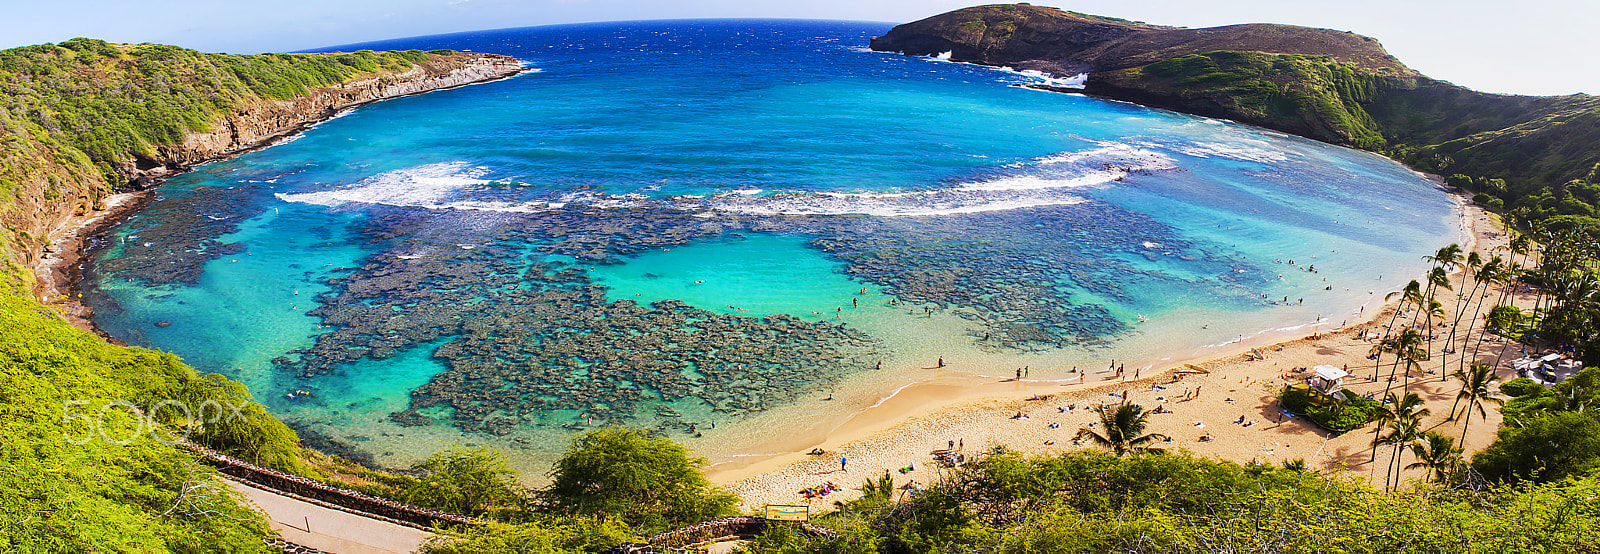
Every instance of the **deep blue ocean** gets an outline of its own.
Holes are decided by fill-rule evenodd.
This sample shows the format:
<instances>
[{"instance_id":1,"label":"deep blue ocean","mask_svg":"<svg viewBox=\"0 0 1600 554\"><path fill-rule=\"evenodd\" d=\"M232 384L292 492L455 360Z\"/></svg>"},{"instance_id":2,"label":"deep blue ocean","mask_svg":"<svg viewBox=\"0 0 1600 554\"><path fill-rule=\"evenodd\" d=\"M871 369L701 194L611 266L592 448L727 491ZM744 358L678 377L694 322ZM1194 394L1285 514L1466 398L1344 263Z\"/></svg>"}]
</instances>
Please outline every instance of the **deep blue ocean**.
<instances>
[{"instance_id":1,"label":"deep blue ocean","mask_svg":"<svg viewBox=\"0 0 1600 554\"><path fill-rule=\"evenodd\" d=\"M808 447L802 438L914 381L977 382L1025 365L1043 379L1115 359L1132 366L1160 365L1339 325L1424 268L1421 256L1460 238L1452 197L1386 158L1228 122L1020 86L1045 82L1042 76L866 50L889 24L809 21L722 20L586 24L409 38L338 49L454 49L515 55L529 70L515 78L382 102L354 110L279 144L173 178L150 208L116 228L95 255L90 298L101 328L133 344L175 352L197 367L242 380L263 402L323 447L402 466L449 442L496 445L534 469L565 447L568 433L610 423L647 427L687 441L715 462L748 452ZM823 409L798 398L835 397Z\"/></svg>"}]
</instances>

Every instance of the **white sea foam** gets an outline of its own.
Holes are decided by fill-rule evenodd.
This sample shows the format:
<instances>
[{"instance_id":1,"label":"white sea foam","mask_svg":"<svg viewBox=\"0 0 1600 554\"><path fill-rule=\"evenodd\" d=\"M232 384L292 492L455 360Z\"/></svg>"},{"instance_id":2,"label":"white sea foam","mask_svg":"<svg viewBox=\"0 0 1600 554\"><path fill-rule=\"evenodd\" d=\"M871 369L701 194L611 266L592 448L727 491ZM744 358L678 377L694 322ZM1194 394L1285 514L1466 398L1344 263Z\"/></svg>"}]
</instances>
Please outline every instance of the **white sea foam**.
<instances>
[{"instance_id":1,"label":"white sea foam","mask_svg":"<svg viewBox=\"0 0 1600 554\"><path fill-rule=\"evenodd\" d=\"M551 209L551 204L544 202L516 203L475 200L461 197L466 190L493 182L482 178L489 171L485 168L471 166L464 162L444 162L382 173L362 180L350 186L308 193L277 193L276 197L283 201L336 207L352 203L442 209L524 212L537 212Z\"/></svg>"},{"instance_id":2,"label":"white sea foam","mask_svg":"<svg viewBox=\"0 0 1600 554\"><path fill-rule=\"evenodd\" d=\"M1007 66L993 66L953 60L953 51L946 51L932 56L919 56L920 59L940 63L950 63L970 66L1002 72L1012 76L1025 78L1026 83L1012 83L1016 84L1037 84L1065 88L1084 88L1088 76L1086 72L1067 77L1056 77L1039 70L1020 70Z\"/></svg>"},{"instance_id":3,"label":"white sea foam","mask_svg":"<svg viewBox=\"0 0 1600 554\"><path fill-rule=\"evenodd\" d=\"M574 207L609 210L665 208L710 214L718 212L757 215L866 215L887 217L965 214L1082 203L1086 200L1073 194L1073 190L1115 182L1131 174L1176 169L1176 163L1166 155L1120 143L1097 142L1098 147L1085 151L1060 153L1005 167L1002 174L929 190L897 191L768 191L756 188L735 189L712 195L679 195L662 198L636 192L613 194L589 189L551 193L536 200L513 202L472 198L473 190L488 184L487 169L462 162L436 163L374 175L350 185L322 191L276 194L280 200L334 207L353 203L443 209L532 213Z\"/></svg>"},{"instance_id":4,"label":"white sea foam","mask_svg":"<svg viewBox=\"0 0 1600 554\"><path fill-rule=\"evenodd\" d=\"M1165 150L1199 158L1219 158L1262 163L1282 163L1290 160L1290 154L1286 151L1272 148L1269 143L1263 141L1240 138L1227 143L1221 142L1176 142L1162 143L1147 141L1129 141L1132 146L1148 150Z\"/></svg>"},{"instance_id":5,"label":"white sea foam","mask_svg":"<svg viewBox=\"0 0 1600 554\"><path fill-rule=\"evenodd\" d=\"M1264 147L1252 146L1240 143L1234 144L1215 142L1199 142L1184 146L1173 146L1174 151L1198 157L1209 157L1213 156L1229 159L1267 163L1279 163L1288 161L1288 154L1282 151Z\"/></svg>"}]
</instances>

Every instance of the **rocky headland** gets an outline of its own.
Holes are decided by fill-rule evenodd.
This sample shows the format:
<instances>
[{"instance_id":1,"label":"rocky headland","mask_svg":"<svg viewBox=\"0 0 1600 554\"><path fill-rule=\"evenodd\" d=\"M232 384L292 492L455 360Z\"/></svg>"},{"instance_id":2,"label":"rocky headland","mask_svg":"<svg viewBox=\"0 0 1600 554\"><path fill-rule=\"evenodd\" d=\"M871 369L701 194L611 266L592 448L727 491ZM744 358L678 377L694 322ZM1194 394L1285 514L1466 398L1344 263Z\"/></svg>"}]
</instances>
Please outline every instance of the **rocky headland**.
<instances>
[{"instance_id":1,"label":"rocky headland","mask_svg":"<svg viewBox=\"0 0 1600 554\"><path fill-rule=\"evenodd\" d=\"M1575 180L1593 185L1600 149L1600 98L1583 94L1541 97L1481 93L1421 75L1387 53L1377 40L1345 31L1270 24L1248 24L1196 29L1167 27L1024 4L969 7L896 27L870 43L874 50L919 55L949 54L952 61L1038 70L1064 77L1087 74L1084 88L1075 92L1210 117L1225 118L1323 141L1376 151L1428 172L1463 175L1451 183L1488 196L1477 199L1492 207L1526 207L1534 219L1565 217L1568 223L1587 223L1600 196L1587 193L1588 184L1573 197L1564 185ZM1565 202L1570 195L1582 204Z\"/></svg>"}]
</instances>

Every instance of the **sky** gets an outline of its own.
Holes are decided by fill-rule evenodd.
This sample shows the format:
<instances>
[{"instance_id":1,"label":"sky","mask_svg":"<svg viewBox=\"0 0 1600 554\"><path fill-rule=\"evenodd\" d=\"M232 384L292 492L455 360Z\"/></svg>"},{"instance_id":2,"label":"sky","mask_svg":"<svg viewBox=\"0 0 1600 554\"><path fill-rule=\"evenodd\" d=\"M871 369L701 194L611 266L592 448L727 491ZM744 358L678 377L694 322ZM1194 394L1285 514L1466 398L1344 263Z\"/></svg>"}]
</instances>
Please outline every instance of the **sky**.
<instances>
[{"instance_id":1,"label":"sky","mask_svg":"<svg viewBox=\"0 0 1600 554\"><path fill-rule=\"evenodd\" d=\"M249 53L299 50L377 40L467 31L595 21L694 18L795 18L905 23L977 3L958 0L123 0L69 0L61 3L30 0L0 0L0 48L61 41L80 36L130 43L149 42L172 44L212 52ZM1240 23L1284 23L1351 31L1378 39L1405 64L1432 77L1485 92L1540 95L1600 93L1600 43L1592 34L1600 17L1600 0L1075 0L1069 3L1033 2L1075 11L1174 26L1203 27Z\"/></svg>"}]
</instances>

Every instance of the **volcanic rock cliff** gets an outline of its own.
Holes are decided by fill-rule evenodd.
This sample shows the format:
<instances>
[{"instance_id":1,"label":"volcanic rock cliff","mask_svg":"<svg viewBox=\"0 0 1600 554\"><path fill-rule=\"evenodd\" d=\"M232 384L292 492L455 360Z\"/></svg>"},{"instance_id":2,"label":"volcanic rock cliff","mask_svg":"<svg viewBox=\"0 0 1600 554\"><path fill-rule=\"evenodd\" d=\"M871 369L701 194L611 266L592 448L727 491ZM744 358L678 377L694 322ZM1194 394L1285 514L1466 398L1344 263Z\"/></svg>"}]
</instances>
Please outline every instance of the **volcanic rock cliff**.
<instances>
[{"instance_id":1,"label":"volcanic rock cliff","mask_svg":"<svg viewBox=\"0 0 1600 554\"><path fill-rule=\"evenodd\" d=\"M134 168L126 174L130 181L144 177L183 169L202 162L228 156L263 145L269 141L325 120L348 108L381 100L448 88L511 76L522 70L515 58L497 55L454 53L446 55L433 54L427 62L415 64L405 71L370 76L331 86L315 88L306 94L286 100L266 99L238 107L210 131L190 133L181 144L158 147L159 157L138 165L157 164L155 168Z\"/></svg>"},{"instance_id":2,"label":"volcanic rock cliff","mask_svg":"<svg viewBox=\"0 0 1600 554\"><path fill-rule=\"evenodd\" d=\"M1465 174L1457 181L1531 211L1535 218L1557 216L1593 217L1600 212L1600 194L1571 203L1565 182L1593 180L1600 152L1600 98L1582 94L1555 97L1482 94L1419 74L1389 55L1376 40L1348 32L1283 25L1250 24L1198 29L1166 27L1023 4L969 7L896 27L871 42L872 49L918 55L949 53L953 61L1039 70L1062 76L1088 74L1082 93L1200 115L1230 119L1328 142L1378 151L1428 171Z\"/></svg>"}]
</instances>

